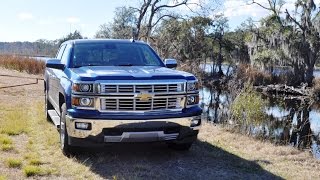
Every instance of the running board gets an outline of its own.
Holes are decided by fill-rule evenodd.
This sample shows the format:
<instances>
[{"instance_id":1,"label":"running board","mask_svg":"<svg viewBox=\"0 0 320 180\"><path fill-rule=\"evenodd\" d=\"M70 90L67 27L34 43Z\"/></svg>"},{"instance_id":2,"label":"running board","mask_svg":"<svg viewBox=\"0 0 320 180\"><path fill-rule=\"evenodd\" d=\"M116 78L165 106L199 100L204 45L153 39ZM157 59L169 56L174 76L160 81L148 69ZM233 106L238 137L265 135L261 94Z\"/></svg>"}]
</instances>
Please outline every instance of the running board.
<instances>
[{"instance_id":1,"label":"running board","mask_svg":"<svg viewBox=\"0 0 320 180\"><path fill-rule=\"evenodd\" d=\"M59 128L60 130L60 117L55 110L48 110L48 113L52 121L58 130Z\"/></svg>"}]
</instances>

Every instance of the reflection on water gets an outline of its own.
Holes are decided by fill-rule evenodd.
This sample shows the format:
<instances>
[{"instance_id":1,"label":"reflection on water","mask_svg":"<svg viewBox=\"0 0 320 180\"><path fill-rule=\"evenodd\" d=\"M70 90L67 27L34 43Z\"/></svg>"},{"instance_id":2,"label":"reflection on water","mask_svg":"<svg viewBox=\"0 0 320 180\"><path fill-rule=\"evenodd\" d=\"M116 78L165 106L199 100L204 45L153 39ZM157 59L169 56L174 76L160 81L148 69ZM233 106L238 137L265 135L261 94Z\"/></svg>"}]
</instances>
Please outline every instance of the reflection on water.
<instances>
[{"instance_id":1,"label":"reflection on water","mask_svg":"<svg viewBox=\"0 0 320 180\"><path fill-rule=\"evenodd\" d=\"M204 63L200 65L200 68L204 70L205 72L210 73L213 71L216 72L218 72L218 66L210 64L211 63L204 64ZM289 67L277 67L273 68L272 74L276 75L280 75L287 72L292 71ZM233 70L233 67L226 64L222 64L221 68L222 68L223 73L226 75L231 75ZM316 68L313 73L314 77L320 77L320 69L318 68Z\"/></svg>"},{"instance_id":2,"label":"reflection on water","mask_svg":"<svg viewBox=\"0 0 320 180\"><path fill-rule=\"evenodd\" d=\"M246 124L238 124L241 122L235 122L231 121L229 107L233 100L227 92L217 89L204 88L200 91L201 99L200 104L204 111L203 116L205 118L209 121L226 125L236 124L240 131L258 138L267 139L277 144L290 145L300 149L311 148L313 155L320 160L320 107L315 104L299 100L287 99L278 99L263 97L269 102L265 110L267 117L263 122L256 122L248 125Z\"/></svg>"}]
</instances>

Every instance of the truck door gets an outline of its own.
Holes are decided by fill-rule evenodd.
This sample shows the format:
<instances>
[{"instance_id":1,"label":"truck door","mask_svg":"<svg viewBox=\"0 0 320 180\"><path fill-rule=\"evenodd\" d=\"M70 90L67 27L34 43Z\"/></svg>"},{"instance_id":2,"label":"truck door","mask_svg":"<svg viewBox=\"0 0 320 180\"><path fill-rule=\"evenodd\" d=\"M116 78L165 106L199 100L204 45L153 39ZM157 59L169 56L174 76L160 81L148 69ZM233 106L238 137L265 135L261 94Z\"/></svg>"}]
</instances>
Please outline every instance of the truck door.
<instances>
[{"instance_id":1,"label":"truck door","mask_svg":"<svg viewBox=\"0 0 320 180\"><path fill-rule=\"evenodd\" d=\"M48 76L47 84L48 92L48 97L51 103L57 111L57 107L58 109L61 108L57 106L59 106L58 100L56 100L57 87L56 86L57 76L56 74L59 70L48 68L47 72ZM66 47L66 45L62 45L59 50L56 56L56 59L61 59Z\"/></svg>"}]
</instances>

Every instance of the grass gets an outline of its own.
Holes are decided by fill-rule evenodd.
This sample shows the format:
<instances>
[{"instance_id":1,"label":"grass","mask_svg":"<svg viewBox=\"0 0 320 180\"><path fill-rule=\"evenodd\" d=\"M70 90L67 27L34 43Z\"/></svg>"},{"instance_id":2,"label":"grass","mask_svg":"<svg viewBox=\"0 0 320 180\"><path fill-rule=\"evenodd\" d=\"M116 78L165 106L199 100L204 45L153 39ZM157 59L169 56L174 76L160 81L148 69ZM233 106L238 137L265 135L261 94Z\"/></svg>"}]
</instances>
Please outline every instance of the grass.
<instances>
[{"instance_id":1,"label":"grass","mask_svg":"<svg viewBox=\"0 0 320 180\"><path fill-rule=\"evenodd\" d=\"M31 158L29 161L29 164L32 165L38 166L44 164L40 159L35 158Z\"/></svg>"},{"instance_id":2,"label":"grass","mask_svg":"<svg viewBox=\"0 0 320 180\"><path fill-rule=\"evenodd\" d=\"M22 160L21 159L9 158L5 160L5 165L6 163L7 167L12 168L20 168L22 165Z\"/></svg>"},{"instance_id":3,"label":"grass","mask_svg":"<svg viewBox=\"0 0 320 180\"><path fill-rule=\"evenodd\" d=\"M40 176L44 175L44 172L42 168L38 166L30 165L23 167L23 171L26 177L36 176Z\"/></svg>"},{"instance_id":4,"label":"grass","mask_svg":"<svg viewBox=\"0 0 320 180\"><path fill-rule=\"evenodd\" d=\"M12 140L11 139L8 135L0 134L0 144L12 145L10 144L12 144Z\"/></svg>"},{"instance_id":5,"label":"grass","mask_svg":"<svg viewBox=\"0 0 320 180\"><path fill-rule=\"evenodd\" d=\"M27 57L10 55L0 55L0 66L5 68L8 69L16 70L21 72L25 72L29 74L43 74L44 72L45 67L45 63L46 62Z\"/></svg>"},{"instance_id":6,"label":"grass","mask_svg":"<svg viewBox=\"0 0 320 180\"><path fill-rule=\"evenodd\" d=\"M24 122L27 121L26 117L28 117L28 112L24 109L22 108L18 110L20 111L5 111L4 114L4 118L1 118L0 121L1 126L0 127L0 133L10 135L18 135L23 133L27 133L29 128L28 123Z\"/></svg>"},{"instance_id":7,"label":"grass","mask_svg":"<svg viewBox=\"0 0 320 180\"><path fill-rule=\"evenodd\" d=\"M10 144L2 144L1 146L1 150L4 151L10 151L14 150L14 147Z\"/></svg>"},{"instance_id":8,"label":"grass","mask_svg":"<svg viewBox=\"0 0 320 180\"><path fill-rule=\"evenodd\" d=\"M0 175L0 180L7 180L7 177L3 175Z\"/></svg>"}]
</instances>

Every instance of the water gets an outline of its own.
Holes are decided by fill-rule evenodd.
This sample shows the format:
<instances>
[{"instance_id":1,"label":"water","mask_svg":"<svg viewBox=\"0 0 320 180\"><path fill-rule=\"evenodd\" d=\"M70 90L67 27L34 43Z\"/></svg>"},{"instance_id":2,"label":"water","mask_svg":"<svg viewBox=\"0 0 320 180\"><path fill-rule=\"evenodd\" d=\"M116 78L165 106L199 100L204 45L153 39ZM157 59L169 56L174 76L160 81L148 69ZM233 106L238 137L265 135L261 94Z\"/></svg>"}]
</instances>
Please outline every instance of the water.
<instances>
[{"instance_id":1,"label":"water","mask_svg":"<svg viewBox=\"0 0 320 180\"><path fill-rule=\"evenodd\" d=\"M36 57L30 57L35 59L38 60L42 61L46 61L53 58L49 57L44 57L40 56L42 57L34 56Z\"/></svg>"},{"instance_id":2,"label":"water","mask_svg":"<svg viewBox=\"0 0 320 180\"><path fill-rule=\"evenodd\" d=\"M310 149L314 157L320 159L320 105L295 99L279 99L264 97L264 99L268 102L264 112L268 117L258 122L251 123L249 126L243 122L234 122L230 120L230 106L233 100L231 96L228 92L217 89L211 89L204 87L200 92L201 100L200 104L204 111L203 114L203 118L216 123L229 126L233 126L241 132L261 139L267 139L276 144L287 145L293 146L302 149Z\"/></svg>"},{"instance_id":3,"label":"water","mask_svg":"<svg viewBox=\"0 0 320 180\"><path fill-rule=\"evenodd\" d=\"M273 74L278 75L279 75L286 72L290 71L290 68L288 67L275 67L273 70ZM233 67L226 64L222 64L222 70L225 75L230 75L233 71ZM213 68L213 65L209 63L205 64L201 64L200 67L202 69L206 72L209 73L211 73ZM320 77L320 69L316 67L313 73L314 77ZM218 71L217 66L214 66L215 72L217 72Z\"/></svg>"}]
</instances>

